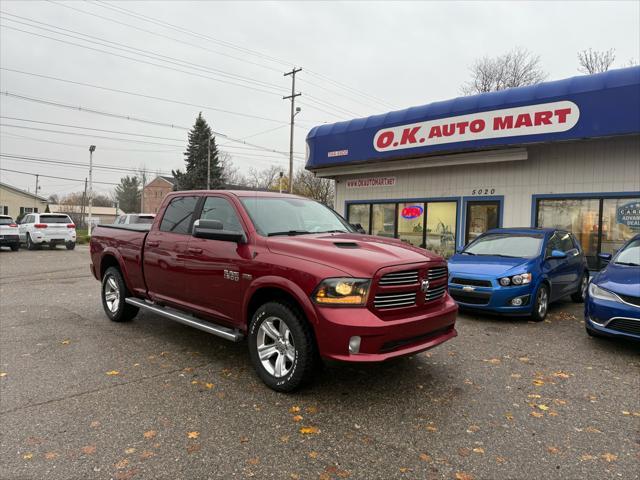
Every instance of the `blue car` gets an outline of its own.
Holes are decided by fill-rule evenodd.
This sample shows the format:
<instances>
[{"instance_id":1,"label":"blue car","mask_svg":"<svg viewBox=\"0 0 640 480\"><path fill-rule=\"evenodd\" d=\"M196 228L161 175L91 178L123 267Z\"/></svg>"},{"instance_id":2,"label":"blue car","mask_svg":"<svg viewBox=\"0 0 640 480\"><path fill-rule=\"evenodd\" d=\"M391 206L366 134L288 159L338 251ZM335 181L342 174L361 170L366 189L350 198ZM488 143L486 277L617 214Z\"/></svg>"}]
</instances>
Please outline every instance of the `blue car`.
<instances>
[{"instance_id":1,"label":"blue car","mask_svg":"<svg viewBox=\"0 0 640 480\"><path fill-rule=\"evenodd\" d=\"M569 295L576 302L584 302L589 278L587 263L580 244L571 233L561 230L542 228L501 228L487 231L449 259L449 291L460 307L501 314L530 316L534 321L541 321L546 317L549 303Z\"/></svg>"},{"instance_id":2,"label":"blue car","mask_svg":"<svg viewBox=\"0 0 640 480\"><path fill-rule=\"evenodd\" d=\"M587 332L593 336L605 336L640 340L640 234L634 237L623 246L612 259L611 254L599 254L602 259L609 261L607 267L597 274L589 285L585 307L585 324Z\"/></svg>"}]
</instances>

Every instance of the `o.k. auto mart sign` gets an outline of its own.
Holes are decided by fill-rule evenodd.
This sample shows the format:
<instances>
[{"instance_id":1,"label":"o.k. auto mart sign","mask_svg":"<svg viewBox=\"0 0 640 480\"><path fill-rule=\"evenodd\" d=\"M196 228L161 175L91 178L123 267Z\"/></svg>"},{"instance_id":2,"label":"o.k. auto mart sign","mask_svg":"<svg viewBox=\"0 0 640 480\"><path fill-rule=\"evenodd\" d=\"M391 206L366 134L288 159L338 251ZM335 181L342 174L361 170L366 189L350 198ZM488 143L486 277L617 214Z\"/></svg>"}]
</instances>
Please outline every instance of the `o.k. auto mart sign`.
<instances>
[{"instance_id":1,"label":"o.k. auto mart sign","mask_svg":"<svg viewBox=\"0 0 640 480\"><path fill-rule=\"evenodd\" d=\"M621 206L617 208L617 223L625 225L635 231L640 231L640 201L633 201Z\"/></svg>"},{"instance_id":2,"label":"o.k. auto mart sign","mask_svg":"<svg viewBox=\"0 0 640 480\"><path fill-rule=\"evenodd\" d=\"M383 152L426 146L507 137L564 132L574 127L580 118L580 111L577 105L570 101L555 102L489 111L445 118L381 129L374 135L373 144L376 151Z\"/></svg>"}]
</instances>

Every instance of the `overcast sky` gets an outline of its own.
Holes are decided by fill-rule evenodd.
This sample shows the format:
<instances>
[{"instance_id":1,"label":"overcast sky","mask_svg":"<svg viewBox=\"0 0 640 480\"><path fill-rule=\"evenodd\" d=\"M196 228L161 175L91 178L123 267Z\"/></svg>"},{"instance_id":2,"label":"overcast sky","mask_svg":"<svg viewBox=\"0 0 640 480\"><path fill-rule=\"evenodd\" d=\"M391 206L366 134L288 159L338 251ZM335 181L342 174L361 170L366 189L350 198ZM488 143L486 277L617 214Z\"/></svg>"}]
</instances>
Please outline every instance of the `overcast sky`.
<instances>
[{"instance_id":1,"label":"overcast sky","mask_svg":"<svg viewBox=\"0 0 640 480\"><path fill-rule=\"evenodd\" d=\"M298 75L296 90L302 92L295 136L296 167L304 166L305 135L312 126L452 98L459 95L459 87L468 77L468 68L477 57L498 55L519 45L539 55L550 80L578 75L576 53L583 48L615 49L617 68L640 58L640 2L348 2L68 2L2 1L1 39L1 150L3 154L53 159L86 165L76 167L1 157L1 168L68 178L73 180L41 178L42 195L80 191L88 171L88 145L95 144L94 164L124 169L140 167L162 172L184 167L183 155L187 131L200 110L215 131L260 147L242 145L218 136L217 141L242 171L276 164L287 170L289 150L289 103L281 98L291 90L290 78L282 75L295 65L304 68ZM34 176L0 171L2 181L33 192L35 185ZM138 118L164 124L154 125L50 105L43 101ZM13 72L8 69L166 99L157 100ZM126 170L95 169L94 181L117 183ZM96 183L96 190L109 191L113 186ZM4 92L40 101L29 101L8 96ZM130 142L101 137L129 138ZM78 130L61 124L85 127Z\"/></svg>"}]
</instances>

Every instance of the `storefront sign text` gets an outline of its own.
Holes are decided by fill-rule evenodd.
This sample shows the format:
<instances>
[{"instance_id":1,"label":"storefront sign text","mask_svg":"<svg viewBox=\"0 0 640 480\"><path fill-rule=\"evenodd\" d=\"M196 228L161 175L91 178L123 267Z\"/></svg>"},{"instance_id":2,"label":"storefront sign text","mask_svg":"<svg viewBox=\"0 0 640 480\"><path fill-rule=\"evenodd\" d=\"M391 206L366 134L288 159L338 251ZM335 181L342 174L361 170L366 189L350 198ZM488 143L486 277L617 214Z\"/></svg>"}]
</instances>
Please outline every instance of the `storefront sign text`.
<instances>
[{"instance_id":1,"label":"storefront sign text","mask_svg":"<svg viewBox=\"0 0 640 480\"><path fill-rule=\"evenodd\" d=\"M376 133L373 140L374 148L380 152L406 149L434 145L506 137L554 133L568 131L577 124L580 114L578 106L570 101L557 102L496 110L446 118L382 129Z\"/></svg>"},{"instance_id":2,"label":"storefront sign text","mask_svg":"<svg viewBox=\"0 0 640 480\"><path fill-rule=\"evenodd\" d=\"M401 212L401 216L406 219L412 219L419 218L423 213L423 207L418 205L416 205L412 206L404 207Z\"/></svg>"},{"instance_id":3,"label":"storefront sign text","mask_svg":"<svg viewBox=\"0 0 640 480\"><path fill-rule=\"evenodd\" d=\"M640 202L636 201L631 202L617 208L617 223L622 224L627 226L633 230L638 231L640 230Z\"/></svg>"},{"instance_id":4,"label":"storefront sign text","mask_svg":"<svg viewBox=\"0 0 640 480\"><path fill-rule=\"evenodd\" d=\"M396 185L396 177L375 177L371 178L365 178L346 180L346 188L350 189L357 188L382 187L387 187Z\"/></svg>"}]
</instances>

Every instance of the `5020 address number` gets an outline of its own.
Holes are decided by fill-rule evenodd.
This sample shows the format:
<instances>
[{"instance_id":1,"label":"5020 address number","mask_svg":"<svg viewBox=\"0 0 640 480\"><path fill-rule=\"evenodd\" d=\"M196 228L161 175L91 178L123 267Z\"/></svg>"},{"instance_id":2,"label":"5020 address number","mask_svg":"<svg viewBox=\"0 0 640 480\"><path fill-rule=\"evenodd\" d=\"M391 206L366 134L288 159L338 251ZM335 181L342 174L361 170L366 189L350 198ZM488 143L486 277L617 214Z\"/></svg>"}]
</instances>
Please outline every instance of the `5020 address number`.
<instances>
[{"instance_id":1,"label":"5020 address number","mask_svg":"<svg viewBox=\"0 0 640 480\"><path fill-rule=\"evenodd\" d=\"M473 189L472 191L472 195L491 195L495 193L495 188L481 188L479 189Z\"/></svg>"}]
</instances>

